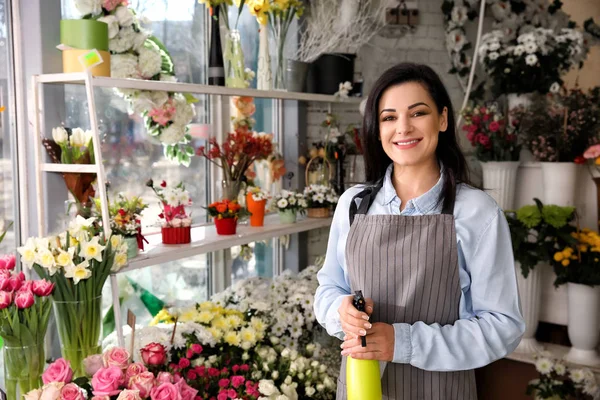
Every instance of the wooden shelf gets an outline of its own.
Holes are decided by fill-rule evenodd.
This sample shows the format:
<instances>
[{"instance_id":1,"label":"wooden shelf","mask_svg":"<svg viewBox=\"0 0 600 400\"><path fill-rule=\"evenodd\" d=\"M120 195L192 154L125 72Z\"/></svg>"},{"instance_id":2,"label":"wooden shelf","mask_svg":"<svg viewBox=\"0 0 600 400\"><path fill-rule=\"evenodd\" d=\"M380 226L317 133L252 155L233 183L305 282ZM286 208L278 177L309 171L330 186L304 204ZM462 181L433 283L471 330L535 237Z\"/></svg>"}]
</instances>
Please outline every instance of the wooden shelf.
<instances>
[{"instance_id":1,"label":"wooden shelf","mask_svg":"<svg viewBox=\"0 0 600 400\"><path fill-rule=\"evenodd\" d=\"M264 98L288 100L352 104L358 105L363 99L357 97L341 98L330 95L291 92L276 90L269 90L269 91L253 89L233 88L197 84L131 79L122 79L102 77L92 77L91 82L94 87L130 89L187 93L230 96L245 96L257 98ZM72 84L85 84L86 73L69 73L67 74L49 74L39 75L37 78L39 83Z\"/></svg>"},{"instance_id":2,"label":"wooden shelf","mask_svg":"<svg viewBox=\"0 0 600 400\"><path fill-rule=\"evenodd\" d=\"M550 352L553 359L562 359L567 353L571 347L554 344L546 343L540 343L546 351ZM531 353L522 353L514 352L505 357L505 358L510 360L522 362L524 363L535 364L536 360L534 358L535 354ZM591 370L596 376L600 376L600 366L590 366L572 363L565 361L565 364L571 367L582 368L586 368Z\"/></svg>"},{"instance_id":3,"label":"wooden shelf","mask_svg":"<svg viewBox=\"0 0 600 400\"><path fill-rule=\"evenodd\" d=\"M216 234L214 223L192 228L192 243L183 245L168 245L162 244L162 238L160 234L154 234L146 237L150 243L145 245L145 251L130 261L128 265L120 270L117 274L189 257L220 250L248 243L311 230L321 228L325 228L331 225L332 218L303 218L292 224L280 224L278 215L268 215L265 219L265 227L251 227L247 225L238 225L237 234L224 236Z\"/></svg>"}]
</instances>

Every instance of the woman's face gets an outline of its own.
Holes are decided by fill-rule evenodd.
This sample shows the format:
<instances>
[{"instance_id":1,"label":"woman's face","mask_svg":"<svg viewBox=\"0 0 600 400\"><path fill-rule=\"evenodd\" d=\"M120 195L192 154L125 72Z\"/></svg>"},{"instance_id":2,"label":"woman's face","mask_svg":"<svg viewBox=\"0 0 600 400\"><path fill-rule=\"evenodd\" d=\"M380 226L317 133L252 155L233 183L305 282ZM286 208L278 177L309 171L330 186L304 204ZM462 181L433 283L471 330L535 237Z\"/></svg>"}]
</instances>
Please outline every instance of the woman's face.
<instances>
[{"instance_id":1,"label":"woman's face","mask_svg":"<svg viewBox=\"0 0 600 400\"><path fill-rule=\"evenodd\" d=\"M396 165L403 166L416 166L429 163L435 156L439 134L447 129L447 108L440 114L437 109L436 105L426 89L419 83L413 81L389 87L383 94L379 103L379 116L380 138L384 150Z\"/></svg>"}]
</instances>

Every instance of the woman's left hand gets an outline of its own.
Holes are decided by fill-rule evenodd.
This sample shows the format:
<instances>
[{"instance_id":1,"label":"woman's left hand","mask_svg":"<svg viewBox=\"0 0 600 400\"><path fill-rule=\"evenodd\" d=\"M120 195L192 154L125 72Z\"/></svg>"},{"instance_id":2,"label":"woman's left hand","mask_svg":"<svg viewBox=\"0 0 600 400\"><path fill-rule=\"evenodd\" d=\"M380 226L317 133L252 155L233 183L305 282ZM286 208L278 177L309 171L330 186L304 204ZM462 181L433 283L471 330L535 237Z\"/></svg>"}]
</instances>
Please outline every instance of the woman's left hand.
<instances>
[{"instance_id":1,"label":"woman's left hand","mask_svg":"<svg viewBox=\"0 0 600 400\"><path fill-rule=\"evenodd\" d=\"M343 350L342 353L343 356L350 356L355 359L365 359L391 362L393 360L395 344L395 331L392 325L384 323L373 323L372 328L367 331L366 341L367 347L361 347L361 339L346 335L341 346Z\"/></svg>"}]
</instances>

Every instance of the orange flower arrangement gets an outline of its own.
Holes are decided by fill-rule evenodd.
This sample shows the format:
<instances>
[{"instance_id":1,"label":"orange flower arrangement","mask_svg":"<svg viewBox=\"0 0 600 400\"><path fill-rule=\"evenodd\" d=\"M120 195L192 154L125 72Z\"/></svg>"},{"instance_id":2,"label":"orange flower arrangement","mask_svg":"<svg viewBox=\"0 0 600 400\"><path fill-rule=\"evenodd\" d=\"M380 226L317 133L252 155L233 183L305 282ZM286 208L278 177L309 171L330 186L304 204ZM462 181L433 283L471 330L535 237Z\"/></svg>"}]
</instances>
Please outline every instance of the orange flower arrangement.
<instances>
[{"instance_id":1,"label":"orange flower arrangement","mask_svg":"<svg viewBox=\"0 0 600 400\"><path fill-rule=\"evenodd\" d=\"M245 210L241 207L237 201L231 201L226 199L221 201L215 202L209 205L207 208L209 215L217 219L237 218L246 214Z\"/></svg>"}]
</instances>

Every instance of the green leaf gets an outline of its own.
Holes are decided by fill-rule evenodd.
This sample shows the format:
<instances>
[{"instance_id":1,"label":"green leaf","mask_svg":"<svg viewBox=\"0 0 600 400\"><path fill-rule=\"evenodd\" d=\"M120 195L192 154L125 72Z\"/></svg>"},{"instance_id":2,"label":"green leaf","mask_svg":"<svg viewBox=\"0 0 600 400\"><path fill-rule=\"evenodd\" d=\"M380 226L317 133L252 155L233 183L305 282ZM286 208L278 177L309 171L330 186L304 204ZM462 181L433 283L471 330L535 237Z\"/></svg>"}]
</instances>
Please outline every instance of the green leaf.
<instances>
[{"instance_id":1,"label":"green leaf","mask_svg":"<svg viewBox=\"0 0 600 400\"><path fill-rule=\"evenodd\" d=\"M198 99L191 94L189 93L182 93L182 94L186 100L188 104L193 104L199 102L199 99Z\"/></svg>"}]
</instances>

